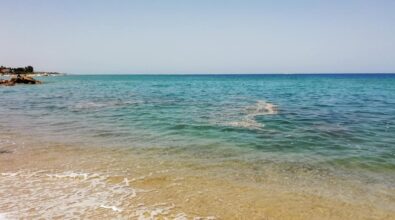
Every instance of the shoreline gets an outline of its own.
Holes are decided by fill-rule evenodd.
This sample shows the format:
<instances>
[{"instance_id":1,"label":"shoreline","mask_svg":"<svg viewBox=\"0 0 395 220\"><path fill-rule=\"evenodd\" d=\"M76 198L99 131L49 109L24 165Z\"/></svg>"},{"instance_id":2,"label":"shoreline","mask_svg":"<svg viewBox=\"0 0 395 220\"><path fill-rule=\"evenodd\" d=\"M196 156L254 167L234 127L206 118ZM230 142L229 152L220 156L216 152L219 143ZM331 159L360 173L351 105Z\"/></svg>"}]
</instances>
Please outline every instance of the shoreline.
<instances>
[{"instance_id":1,"label":"shoreline","mask_svg":"<svg viewBox=\"0 0 395 220\"><path fill-rule=\"evenodd\" d=\"M31 77L38 77L55 76L63 76L67 75L63 73L45 72L37 72L35 73L26 73L20 74L21 75ZM10 77L17 76L18 74L1 74L0 76L6 77Z\"/></svg>"},{"instance_id":2,"label":"shoreline","mask_svg":"<svg viewBox=\"0 0 395 220\"><path fill-rule=\"evenodd\" d=\"M360 200L365 198L352 182L324 178L325 182L310 184L304 189L303 183L291 182L275 170L263 173L255 168L244 165L237 162L233 165L226 163L222 166L206 164L174 155L169 158L163 157L161 151L146 149L141 149L86 146L38 140L30 136L16 140L10 135L0 137L3 140L11 138L10 145L11 153L0 154L0 182L6 185L10 181L19 183L15 185L9 184L7 194L12 196L13 202L3 197L0 203L0 213L7 213L11 217L17 210L7 205L25 197L21 193L28 189L31 199L24 202L19 201L18 210L28 210L34 206L48 211L40 213L40 216L69 216L71 210L79 211L87 217L99 214L109 217L134 217L150 215L174 218L178 216L191 217L201 217L201 219L238 219L242 218L257 219L343 219L353 215L353 219L392 219L395 215L395 210L378 206L372 206L371 202ZM85 204L77 207L64 204L52 210L49 205L54 202L51 197L58 194L65 196L64 200L72 204ZM355 198L355 201L346 199L342 196L329 193L342 192L341 188L349 193L353 187L357 194L345 196L348 198ZM240 169L235 174L223 176L229 166ZM315 179L308 173L297 171L307 181ZM32 216L30 212L18 211L19 217ZM331 181L339 181L338 188L330 189ZM92 193L91 184L97 185L98 194ZM71 196L78 191L84 193L82 197ZM258 170L262 179L254 179ZM322 194L324 187L328 190L328 194ZM42 192L42 186L46 186L46 191ZM310 187L317 185L317 190ZM64 186L66 191L59 191ZM83 201L90 201L90 206ZM322 192L315 194L320 188ZM255 171L249 174L248 170ZM346 186L351 188L346 190Z\"/></svg>"}]
</instances>

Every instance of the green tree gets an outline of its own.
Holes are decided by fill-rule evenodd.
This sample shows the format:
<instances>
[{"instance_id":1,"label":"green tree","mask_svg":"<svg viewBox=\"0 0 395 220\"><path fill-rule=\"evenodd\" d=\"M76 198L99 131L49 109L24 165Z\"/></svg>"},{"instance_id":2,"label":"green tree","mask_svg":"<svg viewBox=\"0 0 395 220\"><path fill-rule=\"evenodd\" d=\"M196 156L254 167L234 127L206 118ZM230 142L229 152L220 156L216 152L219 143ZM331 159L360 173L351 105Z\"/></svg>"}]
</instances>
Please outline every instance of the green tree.
<instances>
[{"instance_id":1,"label":"green tree","mask_svg":"<svg viewBox=\"0 0 395 220\"><path fill-rule=\"evenodd\" d=\"M34 72L34 70L32 66L27 66L26 68L25 66L25 71L29 73L30 73Z\"/></svg>"},{"instance_id":2,"label":"green tree","mask_svg":"<svg viewBox=\"0 0 395 220\"><path fill-rule=\"evenodd\" d=\"M13 72L17 74L23 74L25 72L25 68L22 68L21 67L13 69Z\"/></svg>"}]
</instances>

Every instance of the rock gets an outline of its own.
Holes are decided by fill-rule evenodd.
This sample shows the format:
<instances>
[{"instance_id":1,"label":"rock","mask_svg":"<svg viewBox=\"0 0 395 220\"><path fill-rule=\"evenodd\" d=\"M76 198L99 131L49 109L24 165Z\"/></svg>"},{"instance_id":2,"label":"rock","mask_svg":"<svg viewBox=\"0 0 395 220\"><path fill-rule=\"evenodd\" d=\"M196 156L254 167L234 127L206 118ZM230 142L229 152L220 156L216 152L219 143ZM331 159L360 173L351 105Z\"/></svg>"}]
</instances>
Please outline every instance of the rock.
<instances>
[{"instance_id":1,"label":"rock","mask_svg":"<svg viewBox=\"0 0 395 220\"><path fill-rule=\"evenodd\" d=\"M0 150L0 154L7 154L12 153L12 151L6 150Z\"/></svg>"},{"instance_id":2,"label":"rock","mask_svg":"<svg viewBox=\"0 0 395 220\"><path fill-rule=\"evenodd\" d=\"M0 80L0 85L9 86L14 86L15 84L16 83L9 80Z\"/></svg>"},{"instance_id":3,"label":"rock","mask_svg":"<svg viewBox=\"0 0 395 220\"><path fill-rule=\"evenodd\" d=\"M40 84L41 82L32 78L33 77L26 76L22 76L18 75L17 77L14 77L9 80L10 81L15 83L16 84Z\"/></svg>"},{"instance_id":4,"label":"rock","mask_svg":"<svg viewBox=\"0 0 395 220\"><path fill-rule=\"evenodd\" d=\"M36 80L33 78L28 76L24 76L18 75L13 77L9 80L0 80L0 85L10 86L14 86L16 84L41 84L41 81Z\"/></svg>"}]
</instances>

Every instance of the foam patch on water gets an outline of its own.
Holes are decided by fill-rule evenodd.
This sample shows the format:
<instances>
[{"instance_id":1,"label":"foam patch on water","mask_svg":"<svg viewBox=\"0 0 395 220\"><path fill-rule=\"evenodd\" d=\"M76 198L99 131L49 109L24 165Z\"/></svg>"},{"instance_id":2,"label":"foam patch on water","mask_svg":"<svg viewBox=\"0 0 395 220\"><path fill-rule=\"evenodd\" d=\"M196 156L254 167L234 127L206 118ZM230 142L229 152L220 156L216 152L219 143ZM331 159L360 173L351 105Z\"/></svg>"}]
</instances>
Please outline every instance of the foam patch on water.
<instances>
[{"instance_id":1,"label":"foam patch on water","mask_svg":"<svg viewBox=\"0 0 395 220\"><path fill-rule=\"evenodd\" d=\"M68 172L64 172L66 173L58 174L46 174L46 176L54 178L80 178L84 180L87 180L89 176L91 178L100 177L96 174L90 175L87 173L82 173Z\"/></svg>"},{"instance_id":2,"label":"foam patch on water","mask_svg":"<svg viewBox=\"0 0 395 220\"><path fill-rule=\"evenodd\" d=\"M50 219L55 218L68 219L85 217L86 218L96 218L99 216L106 218L118 218L146 220L167 219L175 219L179 220L188 219L200 219L205 220L216 219L213 217L203 217L189 216L185 213L176 209L176 205L164 203L150 204L138 203L138 196L144 193L155 192L155 190L144 190L135 188L130 184L136 180L145 178L144 176L129 180L127 177L117 176L111 176L99 173L77 172L72 171L60 172L56 172L45 170L31 172L31 171L6 172L0 173L0 210L8 214L0 214L0 220L8 218L14 219L23 218L41 218ZM153 175L153 173L149 173L147 176ZM166 170L157 172L166 172Z\"/></svg>"},{"instance_id":3,"label":"foam patch on water","mask_svg":"<svg viewBox=\"0 0 395 220\"><path fill-rule=\"evenodd\" d=\"M75 218L87 212L95 212L99 209L104 209L111 212L116 216L123 211L123 206L128 205L125 201L131 201L136 197L138 193L144 191L130 187L128 182L123 181L118 183L113 183L109 182L110 176L93 173L72 172L50 173L42 170L37 172L15 172L1 173L0 184L0 195L9 195L9 197L1 198L0 205L0 210L15 211L15 215L22 217L26 216L37 215L44 218L52 218L56 217L65 218Z\"/></svg>"},{"instance_id":4,"label":"foam patch on water","mask_svg":"<svg viewBox=\"0 0 395 220\"><path fill-rule=\"evenodd\" d=\"M5 213L0 213L0 220L7 220L7 218Z\"/></svg>"},{"instance_id":5,"label":"foam patch on water","mask_svg":"<svg viewBox=\"0 0 395 220\"><path fill-rule=\"evenodd\" d=\"M216 220L217 218L213 216L210 216L206 217L194 217L193 220Z\"/></svg>"},{"instance_id":6,"label":"foam patch on water","mask_svg":"<svg viewBox=\"0 0 395 220\"><path fill-rule=\"evenodd\" d=\"M226 123L227 126L239 127L251 129L260 129L264 127L265 125L256 121L256 117L258 116L265 115L273 115L278 114L278 109L277 105L261 100L259 100L253 105L249 106L245 109L245 113L244 117L240 120Z\"/></svg>"},{"instance_id":7,"label":"foam patch on water","mask_svg":"<svg viewBox=\"0 0 395 220\"><path fill-rule=\"evenodd\" d=\"M12 177L16 176L20 173L18 172L5 172L0 174L2 175L0 176L5 176Z\"/></svg>"},{"instance_id":8,"label":"foam patch on water","mask_svg":"<svg viewBox=\"0 0 395 220\"><path fill-rule=\"evenodd\" d=\"M102 205L100 206L101 208L110 209L115 212L122 212L122 209L115 206L112 206Z\"/></svg>"},{"instance_id":9,"label":"foam patch on water","mask_svg":"<svg viewBox=\"0 0 395 220\"><path fill-rule=\"evenodd\" d=\"M262 100L258 100L255 105L250 106L246 108L247 113L249 117L253 116L266 115L271 115L278 114L278 107L275 105L271 103Z\"/></svg>"}]
</instances>

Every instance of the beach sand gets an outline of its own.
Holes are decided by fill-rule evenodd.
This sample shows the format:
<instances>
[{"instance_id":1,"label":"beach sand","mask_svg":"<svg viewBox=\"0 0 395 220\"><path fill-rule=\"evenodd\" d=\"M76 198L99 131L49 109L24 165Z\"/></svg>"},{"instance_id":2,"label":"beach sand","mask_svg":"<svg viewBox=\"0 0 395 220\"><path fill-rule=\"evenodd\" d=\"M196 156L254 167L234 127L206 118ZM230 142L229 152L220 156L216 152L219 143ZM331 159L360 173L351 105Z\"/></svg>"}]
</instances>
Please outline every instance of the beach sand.
<instances>
[{"instance_id":1,"label":"beach sand","mask_svg":"<svg viewBox=\"0 0 395 220\"><path fill-rule=\"evenodd\" d=\"M248 164L237 161L220 162L207 165L179 155L177 160L172 156L164 155L160 149L126 149L89 146L67 145L63 143L41 141L34 137L20 138L16 135L7 135L10 145L5 147L9 152L0 154L0 214L0 219L29 218L49 218L53 219L76 218L103 219L113 218L122 219L332 219L395 219L393 192L384 190L381 203L361 200L364 196L363 188L359 188L355 183L340 179L326 177L316 182L308 169L296 169L292 171L297 178L293 179L291 174L286 176L273 169L263 171ZM231 167L237 167L237 171Z\"/></svg>"}]
</instances>

